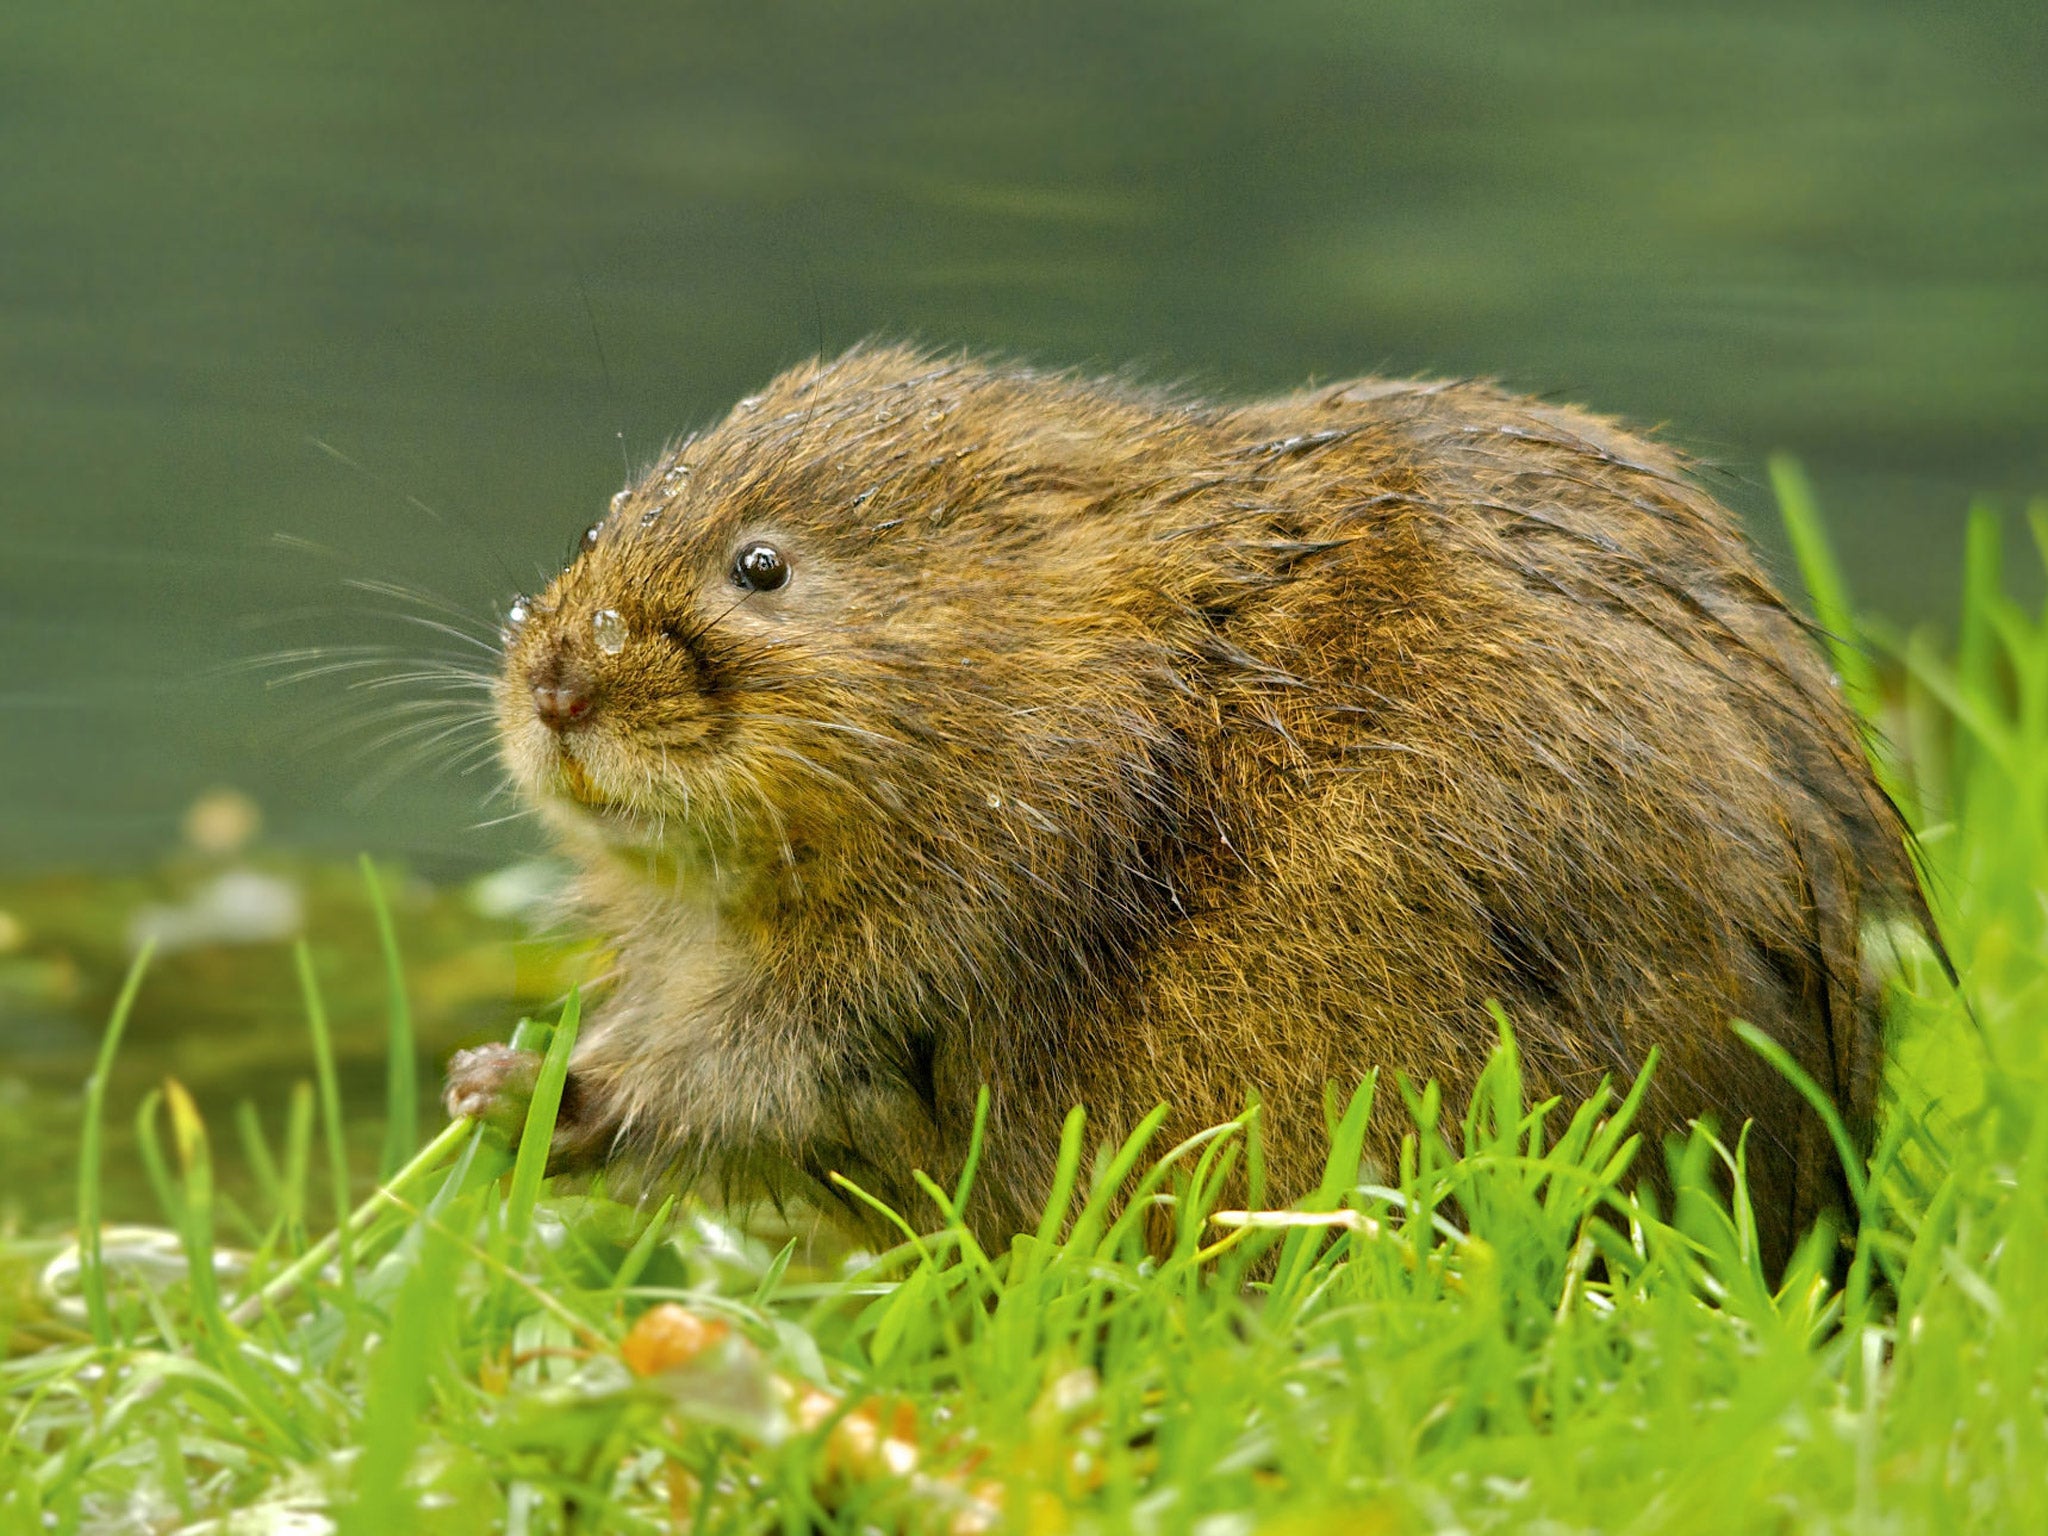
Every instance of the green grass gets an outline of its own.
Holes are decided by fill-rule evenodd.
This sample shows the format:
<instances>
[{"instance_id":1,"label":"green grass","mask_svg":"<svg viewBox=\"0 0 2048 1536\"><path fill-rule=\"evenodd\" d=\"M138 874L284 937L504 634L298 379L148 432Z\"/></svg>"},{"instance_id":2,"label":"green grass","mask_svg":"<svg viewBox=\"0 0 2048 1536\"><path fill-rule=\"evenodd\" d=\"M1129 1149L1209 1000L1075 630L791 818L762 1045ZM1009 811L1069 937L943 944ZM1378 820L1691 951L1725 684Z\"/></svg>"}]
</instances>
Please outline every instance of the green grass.
<instances>
[{"instance_id":1,"label":"green grass","mask_svg":"<svg viewBox=\"0 0 2048 1536\"><path fill-rule=\"evenodd\" d=\"M414 1083L392 1074L381 1189L349 1180L318 975L299 957L318 1094L280 1088L287 1134L273 1146L253 1113L233 1127L254 1195L230 1199L214 1176L212 1130L176 1082L143 1101L136 1144L162 1209L162 1230L97 1226L104 1098L90 1094L77 1203L85 1239L0 1239L0 1301L11 1344L0 1374L0 1530L449 1532L922 1530L1243 1531L2048 1531L2048 689L2048 619L2007 597L1995 520L1972 518L1966 615L1957 645L1857 624L1802 481L1780 471L1787 518L1894 784L1923 833L1928 880L1964 985L1957 996L1923 944L1899 934L1898 1035L1885 1131L1858 1179L1856 1260L1837 1278L1832 1234L1817 1233L1780 1281L1760 1272L1744 1203L1717 1194L1742 1142L1641 1146L1627 1083L1583 1105L1528 1102L1508 1032L1469 1107L1388 1081L1332 1097L1329 1176L1292 1218L1216 1216L1217 1189L1240 1163L1258 1180L1256 1115L1167 1148L1146 1134L1099 1149L1078 1114L1067 1125L1059 1209L1003 1253L984 1253L956 1217L972 1188L930 1188L890 1253L846 1254L801 1229L782 1241L766 1216L672 1201L653 1212L547 1188L535 1156L513 1160L482 1131L453 1126L413 1156ZM663 1301L727 1329L668 1370L636 1375L620 1344ZM1417 1123L1391 1185L1358 1184L1358 1141L1373 1101ZM1174 1251L1157 1260L1109 1193L1144 1168L1147 1196L1172 1202ZM549 1051L531 1123L546 1123L575 1026L575 1002L555 1027L521 1026ZM393 1060L411 1060L397 933L381 918ZM1669 1157L1676 1196L1657 1210L1628 1194L1629 1167ZM150 1006L146 977L115 1012L97 1085L130 1009ZM354 1214L323 1235L308 1226L330 1203ZM2028 523L2048 551L2048 506ZM649 1323L627 1353L644 1369Z\"/></svg>"}]
</instances>

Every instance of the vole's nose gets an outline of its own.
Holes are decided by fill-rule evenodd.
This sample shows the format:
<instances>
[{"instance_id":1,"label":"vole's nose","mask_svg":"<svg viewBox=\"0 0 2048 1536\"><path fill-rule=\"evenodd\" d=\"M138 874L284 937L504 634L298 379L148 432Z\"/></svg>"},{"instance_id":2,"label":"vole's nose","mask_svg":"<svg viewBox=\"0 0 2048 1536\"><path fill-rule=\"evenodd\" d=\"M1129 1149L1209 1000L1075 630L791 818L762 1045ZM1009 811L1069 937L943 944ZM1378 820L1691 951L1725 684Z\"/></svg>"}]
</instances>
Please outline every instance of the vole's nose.
<instances>
[{"instance_id":1,"label":"vole's nose","mask_svg":"<svg viewBox=\"0 0 2048 1536\"><path fill-rule=\"evenodd\" d=\"M595 686L589 673L565 647L557 646L543 656L530 676L532 696L536 715L542 724L556 732L563 732L589 718L595 701Z\"/></svg>"},{"instance_id":2,"label":"vole's nose","mask_svg":"<svg viewBox=\"0 0 2048 1536\"><path fill-rule=\"evenodd\" d=\"M592 701L588 688L572 683L558 683L553 685L535 685L532 690L536 714L543 724L557 732L565 730L589 715Z\"/></svg>"}]
</instances>

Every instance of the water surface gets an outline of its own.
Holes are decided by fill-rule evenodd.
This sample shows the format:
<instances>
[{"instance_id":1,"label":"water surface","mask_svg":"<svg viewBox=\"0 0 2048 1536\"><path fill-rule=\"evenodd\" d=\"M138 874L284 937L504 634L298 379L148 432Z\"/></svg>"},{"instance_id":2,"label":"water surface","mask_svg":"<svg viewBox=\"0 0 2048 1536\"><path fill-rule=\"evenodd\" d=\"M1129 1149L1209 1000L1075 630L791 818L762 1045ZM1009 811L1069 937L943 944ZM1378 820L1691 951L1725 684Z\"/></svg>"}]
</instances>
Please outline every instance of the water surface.
<instances>
[{"instance_id":1,"label":"water surface","mask_svg":"<svg viewBox=\"0 0 2048 1536\"><path fill-rule=\"evenodd\" d=\"M1760 458L1780 446L1804 455L1832 509L1862 596L1908 619L1945 611L1966 498L2048 489L2048 36L2037 6L1830 3L1368 7L1346 4L599 5L126 6L8 6L0 52L0 864L136 864L168 846L181 808L212 783L246 788L289 845L402 852L423 868L480 868L526 846L517 824L474 830L487 784L379 748L395 699L348 697L332 678L283 695L221 665L296 645L440 644L345 579L401 581L482 617L557 561L634 462L792 359L879 331L1247 393L1366 370L1486 373L1668 428L1714 461L1716 486L1761 523Z\"/></svg>"}]
</instances>

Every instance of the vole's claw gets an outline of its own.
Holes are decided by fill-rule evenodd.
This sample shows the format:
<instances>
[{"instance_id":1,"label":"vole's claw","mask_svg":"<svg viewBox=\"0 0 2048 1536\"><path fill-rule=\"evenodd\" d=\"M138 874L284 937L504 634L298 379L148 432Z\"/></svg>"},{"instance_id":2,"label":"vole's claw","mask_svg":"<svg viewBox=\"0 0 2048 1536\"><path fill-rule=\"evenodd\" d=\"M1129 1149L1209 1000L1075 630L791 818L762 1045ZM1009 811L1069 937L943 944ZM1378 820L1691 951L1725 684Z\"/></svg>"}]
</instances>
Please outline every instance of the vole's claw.
<instances>
[{"instance_id":1,"label":"vole's claw","mask_svg":"<svg viewBox=\"0 0 2048 1536\"><path fill-rule=\"evenodd\" d=\"M514 1134L523 1122L527 1103L532 1096L540 1065L539 1054L500 1043L491 1043L458 1052L450 1059L444 1091L444 1105L451 1118L469 1118L499 1126Z\"/></svg>"}]
</instances>

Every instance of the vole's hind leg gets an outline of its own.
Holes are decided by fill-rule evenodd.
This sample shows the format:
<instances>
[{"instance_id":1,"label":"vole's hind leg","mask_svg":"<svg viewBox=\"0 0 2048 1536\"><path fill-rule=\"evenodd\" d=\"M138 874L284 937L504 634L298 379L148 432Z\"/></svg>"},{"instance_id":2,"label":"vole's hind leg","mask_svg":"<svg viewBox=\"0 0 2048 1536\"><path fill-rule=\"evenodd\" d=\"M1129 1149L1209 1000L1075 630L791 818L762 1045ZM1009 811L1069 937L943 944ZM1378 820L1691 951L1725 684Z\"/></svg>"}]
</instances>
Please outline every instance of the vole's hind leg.
<instances>
[{"instance_id":1,"label":"vole's hind leg","mask_svg":"<svg viewBox=\"0 0 2048 1536\"><path fill-rule=\"evenodd\" d=\"M458 1052L450 1059L444 1089L444 1105L451 1118L471 1118L495 1127L517 1145L541 1064L541 1055L498 1042ZM597 1097L587 1092L579 1074L572 1070L566 1079L551 1144L548 1172L559 1173L589 1169L600 1165L617 1129L616 1121L604 1114Z\"/></svg>"}]
</instances>

